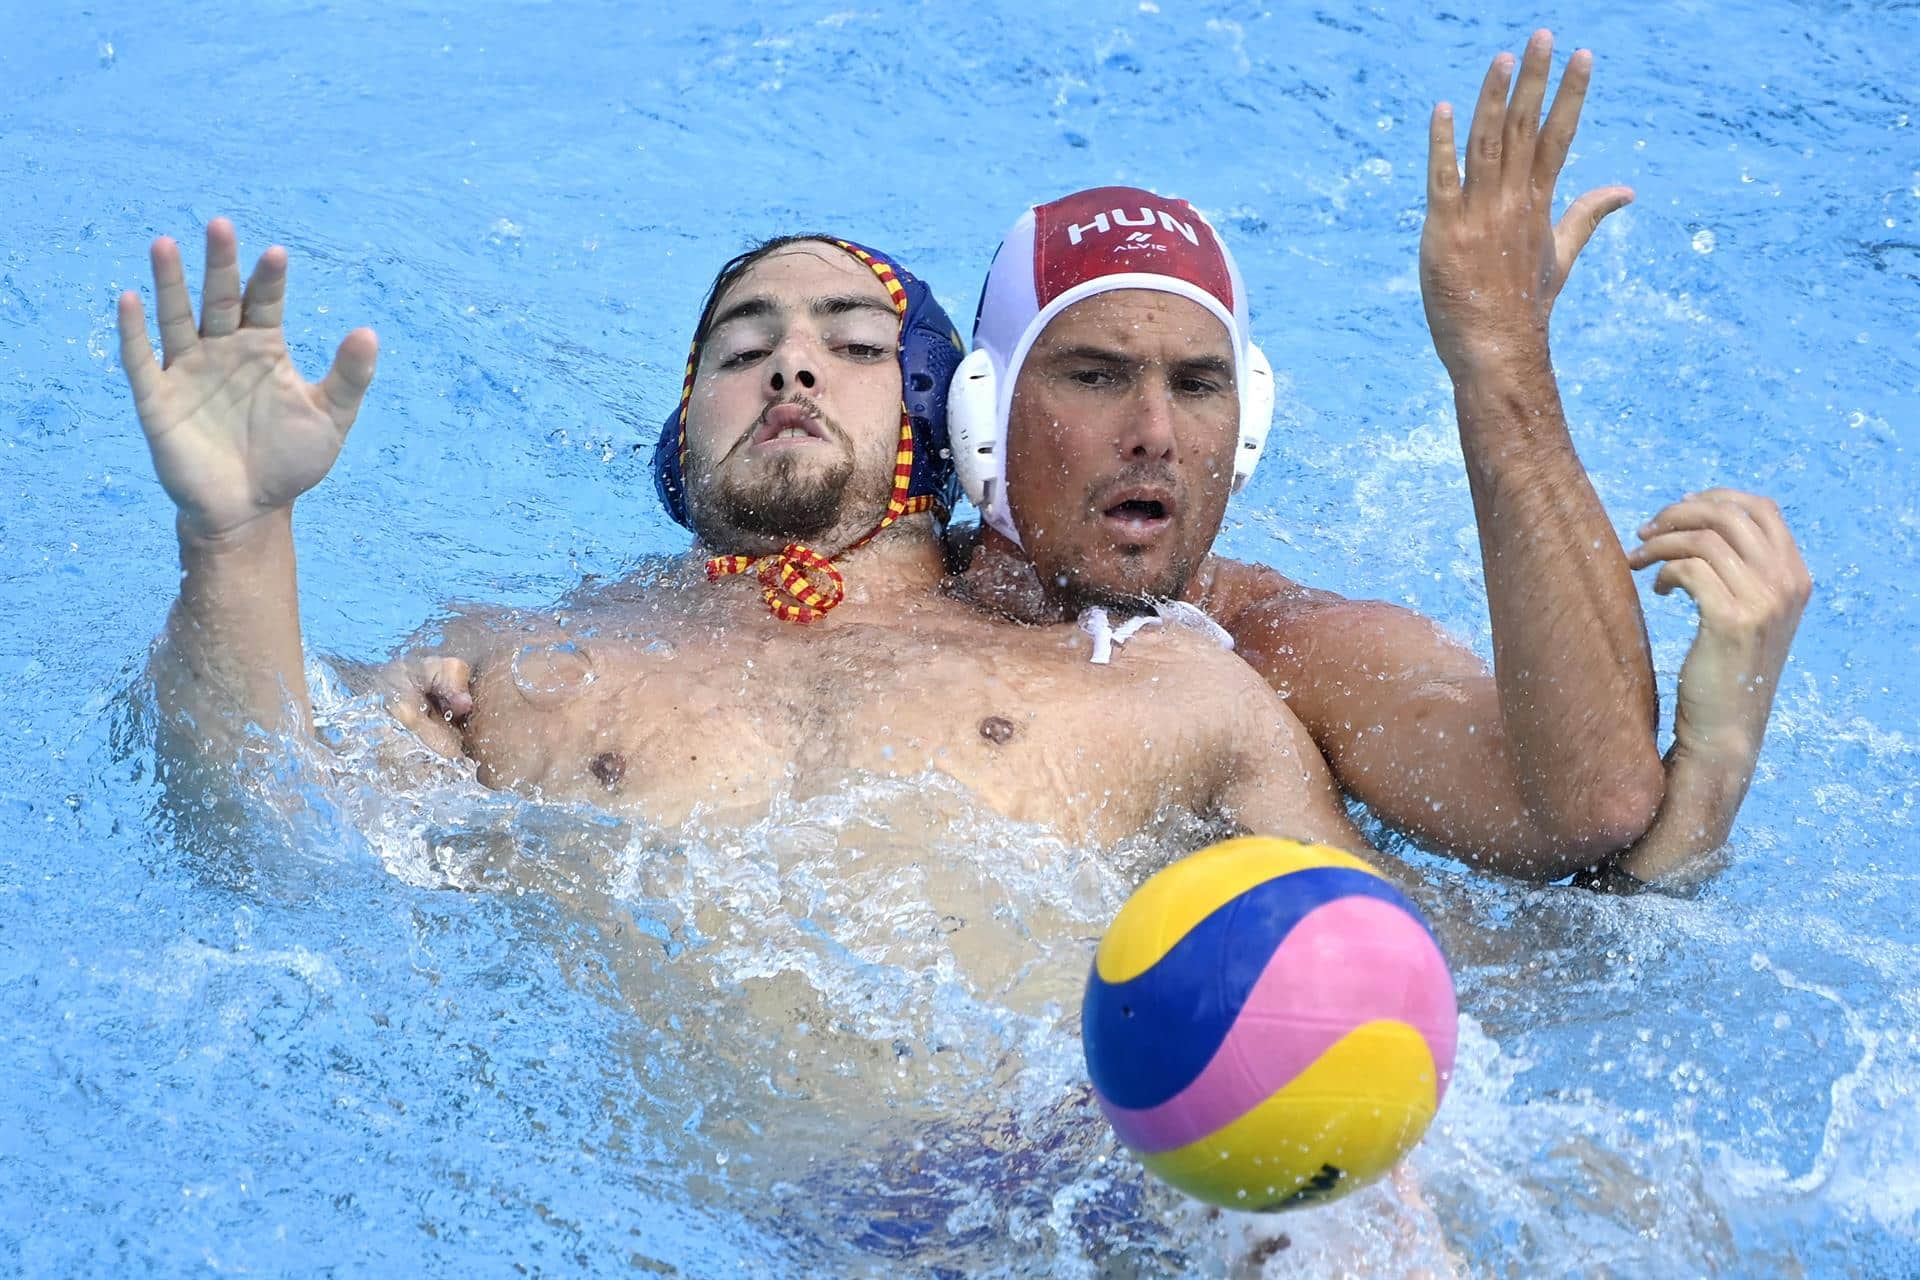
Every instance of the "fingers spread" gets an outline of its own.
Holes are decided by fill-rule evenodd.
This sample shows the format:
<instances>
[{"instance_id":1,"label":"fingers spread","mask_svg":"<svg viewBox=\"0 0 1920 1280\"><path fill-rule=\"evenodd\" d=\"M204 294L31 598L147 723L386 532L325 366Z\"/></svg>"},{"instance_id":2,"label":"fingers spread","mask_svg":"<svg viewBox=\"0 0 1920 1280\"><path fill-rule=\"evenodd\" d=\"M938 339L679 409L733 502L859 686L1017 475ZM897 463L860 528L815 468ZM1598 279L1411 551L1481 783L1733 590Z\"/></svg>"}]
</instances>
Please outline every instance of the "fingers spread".
<instances>
[{"instance_id":1,"label":"fingers spread","mask_svg":"<svg viewBox=\"0 0 1920 1280\"><path fill-rule=\"evenodd\" d=\"M378 350L377 339L371 329L363 328L352 332L341 343L331 368L319 387L321 403L343 435L351 427L365 392L374 374Z\"/></svg>"},{"instance_id":2,"label":"fingers spread","mask_svg":"<svg viewBox=\"0 0 1920 1280\"><path fill-rule=\"evenodd\" d=\"M1461 194L1459 169L1455 146L1453 115L1450 103L1440 103L1434 109L1430 121L1428 173L1428 207L1447 207L1457 202Z\"/></svg>"},{"instance_id":3,"label":"fingers spread","mask_svg":"<svg viewBox=\"0 0 1920 1280\"><path fill-rule=\"evenodd\" d=\"M1507 91L1514 65L1512 55L1503 52L1495 58L1483 83L1470 127L1466 161L1465 195L1469 199L1496 186L1501 166L1502 138L1505 123Z\"/></svg>"},{"instance_id":4,"label":"fingers spread","mask_svg":"<svg viewBox=\"0 0 1920 1280\"><path fill-rule=\"evenodd\" d=\"M1553 42L1550 31L1542 30L1534 33L1527 44L1511 102L1507 109L1503 138L1502 170L1509 184L1515 186L1529 182L1532 170L1534 141L1538 132L1546 82L1550 71Z\"/></svg>"},{"instance_id":5,"label":"fingers spread","mask_svg":"<svg viewBox=\"0 0 1920 1280\"><path fill-rule=\"evenodd\" d=\"M137 293L130 290L120 294L117 305L117 316L122 364L134 394L137 408L148 400L158 388L161 372L153 354L142 305Z\"/></svg>"},{"instance_id":6,"label":"fingers spread","mask_svg":"<svg viewBox=\"0 0 1920 1280\"><path fill-rule=\"evenodd\" d=\"M237 255L237 237L231 221L217 217L208 224L206 235L206 256L200 331L202 337L224 336L238 328L240 323L241 289Z\"/></svg>"},{"instance_id":7,"label":"fingers spread","mask_svg":"<svg viewBox=\"0 0 1920 1280\"><path fill-rule=\"evenodd\" d=\"M243 325L252 328L275 328L280 326L283 315L288 257L285 248L271 246L262 254L247 285L243 302Z\"/></svg>"},{"instance_id":8,"label":"fingers spread","mask_svg":"<svg viewBox=\"0 0 1920 1280\"><path fill-rule=\"evenodd\" d=\"M1565 162L1577 129L1580 114L1591 76L1592 54L1587 50L1577 50L1567 65L1533 157L1533 182L1543 190L1551 191Z\"/></svg>"},{"instance_id":9,"label":"fingers spread","mask_svg":"<svg viewBox=\"0 0 1920 1280\"><path fill-rule=\"evenodd\" d=\"M184 280L178 246L170 237L160 237L153 242L150 254L156 289L156 309L165 361L169 366L197 346L198 336L194 324L191 303Z\"/></svg>"}]
</instances>

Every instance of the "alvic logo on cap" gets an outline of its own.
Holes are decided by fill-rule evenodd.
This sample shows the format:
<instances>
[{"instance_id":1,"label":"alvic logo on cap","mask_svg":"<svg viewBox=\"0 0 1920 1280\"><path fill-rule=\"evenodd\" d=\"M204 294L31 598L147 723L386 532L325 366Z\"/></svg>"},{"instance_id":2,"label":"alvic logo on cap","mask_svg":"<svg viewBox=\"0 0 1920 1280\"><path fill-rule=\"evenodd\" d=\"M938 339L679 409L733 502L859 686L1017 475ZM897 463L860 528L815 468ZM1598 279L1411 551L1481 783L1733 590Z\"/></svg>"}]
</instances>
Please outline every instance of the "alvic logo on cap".
<instances>
[{"instance_id":1,"label":"alvic logo on cap","mask_svg":"<svg viewBox=\"0 0 1920 1280\"><path fill-rule=\"evenodd\" d=\"M949 422L957 477L988 523L1018 544L1020 538L1005 497L1005 435L1015 382L1029 350L1054 317L1071 305L1102 292L1121 289L1156 290L1187 298L1216 315L1232 337L1240 402L1240 446L1234 459L1236 489L1252 474L1271 424L1274 400L1272 369L1251 338L1242 285L1231 255L1207 221L1187 203L1134 188L1106 187L1079 192L1029 210L1012 228L990 267L976 320L973 351L955 374L949 401Z\"/></svg>"}]
</instances>

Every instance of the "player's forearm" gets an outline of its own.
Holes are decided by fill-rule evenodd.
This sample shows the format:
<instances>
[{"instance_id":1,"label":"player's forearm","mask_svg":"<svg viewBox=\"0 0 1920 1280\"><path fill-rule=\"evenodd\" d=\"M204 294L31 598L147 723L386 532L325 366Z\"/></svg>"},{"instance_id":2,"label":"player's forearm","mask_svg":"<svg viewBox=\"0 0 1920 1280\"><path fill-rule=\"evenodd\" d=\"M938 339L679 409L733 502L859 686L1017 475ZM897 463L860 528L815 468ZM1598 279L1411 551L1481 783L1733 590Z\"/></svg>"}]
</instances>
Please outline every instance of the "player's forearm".
<instances>
[{"instance_id":1,"label":"player's forearm","mask_svg":"<svg viewBox=\"0 0 1920 1280\"><path fill-rule=\"evenodd\" d=\"M1666 791L1655 823L1643 838L1611 862L1613 867L1644 883L1688 884L1700 879L1714 869L1713 855L1725 846L1756 764L1757 749L1689 753L1678 743L1668 762Z\"/></svg>"},{"instance_id":2,"label":"player's forearm","mask_svg":"<svg viewBox=\"0 0 1920 1280\"><path fill-rule=\"evenodd\" d=\"M1620 847L1643 833L1654 816L1663 781L1654 737L1655 691L1641 612L1625 556L1573 448L1545 353L1507 368L1473 373L1456 381L1456 406L1481 539L1503 725L1520 785L1535 818L1562 840L1599 851Z\"/></svg>"},{"instance_id":3,"label":"player's forearm","mask_svg":"<svg viewBox=\"0 0 1920 1280\"><path fill-rule=\"evenodd\" d=\"M181 587L150 668L157 696L174 747L203 754L230 751L251 723L272 732L311 732L311 714L305 683L290 509L261 517L236 534L213 541L180 530Z\"/></svg>"}]
</instances>

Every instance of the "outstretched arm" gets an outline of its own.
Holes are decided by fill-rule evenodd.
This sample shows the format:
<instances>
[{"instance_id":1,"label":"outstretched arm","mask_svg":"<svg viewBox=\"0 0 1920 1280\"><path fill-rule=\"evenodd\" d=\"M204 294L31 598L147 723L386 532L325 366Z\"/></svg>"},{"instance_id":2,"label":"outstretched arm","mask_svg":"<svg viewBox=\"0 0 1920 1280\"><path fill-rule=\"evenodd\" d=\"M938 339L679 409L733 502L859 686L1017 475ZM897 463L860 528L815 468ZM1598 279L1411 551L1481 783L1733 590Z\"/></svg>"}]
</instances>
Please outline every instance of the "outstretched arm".
<instances>
[{"instance_id":1,"label":"outstretched arm","mask_svg":"<svg viewBox=\"0 0 1920 1280\"><path fill-rule=\"evenodd\" d=\"M1724 488L1689 496L1653 517L1640 531L1645 541L1628 555L1635 569L1661 563L1653 588L1660 595L1678 588L1692 597L1700 611L1700 627L1681 670L1665 797L1653 829L1608 866L1631 877L1630 887L1648 883L1683 885L1702 879L1716 869L1713 855L1725 844L1755 768L1781 671L1813 584L1790 531L1773 501Z\"/></svg>"},{"instance_id":2,"label":"outstretched arm","mask_svg":"<svg viewBox=\"0 0 1920 1280\"><path fill-rule=\"evenodd\" d=\"M205 285L200 323L196 327L177 245L167 237L155 240L151 253L164 364L155 361L139 296L130 290L118 302L122 359L158 477L176 507L182 585L150 667L162 716L161 750L196 761L214 760L235 750L250 725L272 732L311 732L311 715L304 678L291 505L331 469L373 374L378 344L371 330L357 329L342 342L329 374L318 384L305 383L291 362L282 331L287 255L278 247L267 249L242 293L234 228L223 218L208 225Z\"/></svg>"},{"instance_id":3,"label":"outstretched arm","mask_svg":"<svg viewBox=\"0 0 1920 1280\"><path fill-rule=\"evenodd\" d=\"M1529 819L1554 839L1569 861L1600 856L1636 839L1652 821L1663 785L1655 738L1655 689L1643 623L1626 559L1575 451L1561 407L1547 343L1550 310L1575 258L1601 219L1632 199L1627 187L1604 187L1579 197L1556 226L1552 218L1555 185L1573 139L1591 70L1590 53L1573 54L1543 127L1540 116L1552 53L1552 36L1542 30L1530 40L1509 102L1512 57L1502 54L1487 72L1467 142L1464 182L1456 169L1452 117L1445 103L1433 113L1428 213L1421 246L1422 289L1433 340L1453 380L1459 429L1479 530L1493 638L1495 706L1471 700L1445 719L1462 735L1497 727Z\"/></svg>"},{"instance_id":4,"label":"outstretched arm","mask_svg":"<svg viewBox=\"0 0 1920 1280\"><path fill-rule=\"evenodd\" d=\"M1456 161L1451 107L1436 107L1430 132L1429 213L1421 242L1421 288L1435 345L1453 380L1460 433L1478 523L1494 643L1493 671L1429 621L1403 608L1304 589L1269 571L1226 565L1213 607L1247 659L1289 700L1345 787L1386 822L1427 844L1512 875L1551 881L1593 864L1638 839L1652 823L1663 787L1650 656L1628 564L1573 446L1560 405L1547 343L1550 310L1576 257L1601 219L1632 198L1626 187L1602 187L1578 198L1557 225L1552 221L1553 190L1573 139L1592 64L1586 51L1573 55L1543 127L1540 120L1552 45L1543 31L1531 40L1510 102L1513 60L1503 53L1487 73L1468 140L1464 181Z\"/></svg>"}]
</instances>

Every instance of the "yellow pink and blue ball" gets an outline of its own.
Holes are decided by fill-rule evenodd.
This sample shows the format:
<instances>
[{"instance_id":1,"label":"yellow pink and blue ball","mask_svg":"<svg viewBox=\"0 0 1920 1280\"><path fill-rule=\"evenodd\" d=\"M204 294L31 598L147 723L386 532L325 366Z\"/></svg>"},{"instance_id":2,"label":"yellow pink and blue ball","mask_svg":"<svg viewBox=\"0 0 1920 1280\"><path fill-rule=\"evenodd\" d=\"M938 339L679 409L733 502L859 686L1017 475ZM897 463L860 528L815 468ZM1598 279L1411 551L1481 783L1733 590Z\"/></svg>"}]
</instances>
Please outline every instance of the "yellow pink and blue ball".
<instances>
[{"instance_id":1,"label":"yellow pink and blue ball","mask_svg":"<svg viewBox=\"0 0 1920 1280\"><path fill-rule=\"evenodd\" d=\"M1224 1207L1264 1211L1333 1200L1382 1176L1421 1139L1445 1095L1457 1045L1457 1006L1451 971L1419 909L1363 860L1333 848L1267 837L1247 837L1218 843L1162 870L1138 889L1110 925L1097 951L1083 1006L1083 1045L1096 1096L1120 1138L1151 1172L1191 1196Z\"/></svg>"}]
</instances>

